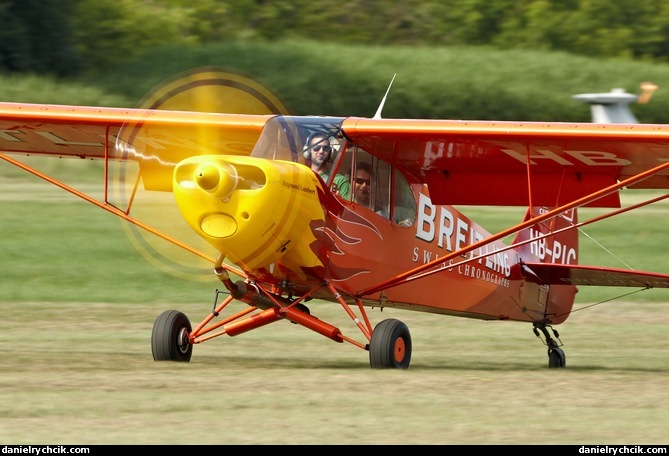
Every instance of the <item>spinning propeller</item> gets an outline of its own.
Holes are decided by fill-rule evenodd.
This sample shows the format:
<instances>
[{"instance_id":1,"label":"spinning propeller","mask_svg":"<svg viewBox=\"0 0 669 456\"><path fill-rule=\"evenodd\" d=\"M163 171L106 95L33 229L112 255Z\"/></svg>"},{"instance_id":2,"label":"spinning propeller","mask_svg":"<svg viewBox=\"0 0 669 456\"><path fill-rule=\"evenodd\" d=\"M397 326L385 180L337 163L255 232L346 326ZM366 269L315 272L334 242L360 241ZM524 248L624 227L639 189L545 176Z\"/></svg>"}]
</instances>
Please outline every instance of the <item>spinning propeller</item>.
<instances>
[{"instance_id":1,"label":"spinning propeller","mask_svg":"<svg viewBox=\"0 0 669 456\"><path fill-rule=\"evenodd\" d=\"M203 113L202 117L183 125L147 126L141 118L129 121L121 130L116 141L116 156L134 156L138 160L122 160L109 165L112 172L110 202L133 217L212 258L216 256L214 249L192 230L184 220L177 207L172 190L172 173L181 160L194 155L250 155L259 132L245 134L227 131L213 121L211 113L268 115L266 114L288 114L285 105L264 86L243 75L213 67L205 67L179 74L163 82L138 103L137 108L156 110L187 111ZM197 255L185 254L184 249L132 224L122 223L132 244L150 263L177 277L202 281L211 279L212 263ZM201 169L199 184L220 192L235 184L234 178L222 179L217 169Z\"/></svg>"}]
</instances>

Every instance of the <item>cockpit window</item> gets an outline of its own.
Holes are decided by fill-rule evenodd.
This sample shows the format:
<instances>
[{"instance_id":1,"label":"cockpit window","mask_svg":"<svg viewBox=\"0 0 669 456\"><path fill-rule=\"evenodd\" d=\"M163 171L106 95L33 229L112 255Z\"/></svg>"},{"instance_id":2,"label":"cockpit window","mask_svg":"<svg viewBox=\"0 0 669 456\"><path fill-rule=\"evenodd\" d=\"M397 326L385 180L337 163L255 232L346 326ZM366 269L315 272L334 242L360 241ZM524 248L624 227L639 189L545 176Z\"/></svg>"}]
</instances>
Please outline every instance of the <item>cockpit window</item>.
<instances>
[{"instance_id":1,"label":"cockpit window","mask_svg":"<svg viewBox=\"0 0 669 456\"><path fill-rule=\"evenodd\" d=\"M275 116L267 122L252 152L252 157L297 162L309 167L341 198L365 206L386 218L401 226L410 226L415 221L416 207L414 196L405 177L388 163L382 161L359 147L347 144L341 130L341 124L345 118L327 117L309 117ZM316 169L312 155L316 151L312 146L327 147L331 149L324 167Z\"/></svg>"},{"instance_id":2,"label":"cockpit window","mask_svg":"<svg viewBox=\"0 0 669 456\"><path fill-rule=\"evenodd\" d=\"M342 118L328 117L305 117L277 116L270 119L265 126L255 146L251 156L261 158L292 161L306 164L305 149L307 138L316 132L323 132L330 138L340 138Z\"/></svg>"},{"instance_id":3,"label":"cockpit window","mask_svg":"<svg viewBox=\"0 0 669 456\"><path fill-rule=\"evenodd\" d=\"M359 147L349 144L342 160L342 168L347 170L345 175L348 183L347 190L339 192L339 196L344 199L364 206L400 226L412 226L416 217L416 204L413 192L405 176L398 170Z\"/></svg>"}]
</instances>

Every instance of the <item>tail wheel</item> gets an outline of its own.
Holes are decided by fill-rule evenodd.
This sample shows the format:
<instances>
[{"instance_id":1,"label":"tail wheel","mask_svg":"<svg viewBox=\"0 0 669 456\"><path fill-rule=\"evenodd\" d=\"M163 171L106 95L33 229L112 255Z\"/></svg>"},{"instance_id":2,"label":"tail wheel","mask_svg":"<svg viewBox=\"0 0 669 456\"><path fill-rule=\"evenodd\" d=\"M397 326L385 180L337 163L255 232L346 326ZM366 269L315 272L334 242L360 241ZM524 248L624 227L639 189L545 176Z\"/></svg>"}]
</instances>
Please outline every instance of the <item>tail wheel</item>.
<instances>
[{"instance_id":1,"label":"tail wheel","mask_svg":"<svg viewBox=\"0 0 669 456\"><path fill-rule=\"evenodd\" d=\"M192 345L189 341L189 335L192 329L190 322L186 315L180 312L173 310L163 312L155 321L152 332L152 337L151 341L153 357L154 361L166 361L189 362L192 355Z\"/></svg>"},{"instance_id":2,"label":"tail wheel","mask_svg":"<svg viewBox=\"0 0 669 456\"><path fill-rule=\"evenodd\" d=\"M394 319L388 319L380 322L375 328L372 334L369 346L369 350L370 364L372 368L395 368L406 369L409 367L412 349L411 337L408 327L401 321Z\"/></svg>"},{"instance_id":3,"label":"tail wheel","mask_svg":"<svg viewBox=\"0 0 669 456\"><path fill-rule=\"evenodd\" d=\"M549 349L548 353L549 361L549 368L562 368L566 367L566 357L563 350L557 347Z\"/></svg>"}]
</instances>

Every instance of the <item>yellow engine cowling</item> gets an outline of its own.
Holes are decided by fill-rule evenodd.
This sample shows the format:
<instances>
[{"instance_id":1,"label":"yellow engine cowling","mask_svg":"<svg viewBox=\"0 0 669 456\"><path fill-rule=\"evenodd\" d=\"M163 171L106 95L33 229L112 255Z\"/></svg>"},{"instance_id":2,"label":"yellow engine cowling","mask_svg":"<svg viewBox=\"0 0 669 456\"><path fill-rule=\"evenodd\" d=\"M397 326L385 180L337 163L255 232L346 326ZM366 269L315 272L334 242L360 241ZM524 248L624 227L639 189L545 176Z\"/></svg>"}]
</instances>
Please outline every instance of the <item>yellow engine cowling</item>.
<instances>
[{"instance_id":1,"label":"yellow engine cowling","mask_svg":"<svg viewBox=\"0 0 669 456\"><path fill-rule=\"evenodd\" d=\"M300 275L299 267L315 267L323 265L310 247L315 238L311 227L321 225L324 220L324 211L318 196L321 182L309 168L294 162L262 159L243 156L223 156L210 155L189 158L179 163L174 171L173 190L179 208L188 224L230 261L247 270L266 268L281 260L282 266L287 267Z\"/></svg>"}]
</instances>

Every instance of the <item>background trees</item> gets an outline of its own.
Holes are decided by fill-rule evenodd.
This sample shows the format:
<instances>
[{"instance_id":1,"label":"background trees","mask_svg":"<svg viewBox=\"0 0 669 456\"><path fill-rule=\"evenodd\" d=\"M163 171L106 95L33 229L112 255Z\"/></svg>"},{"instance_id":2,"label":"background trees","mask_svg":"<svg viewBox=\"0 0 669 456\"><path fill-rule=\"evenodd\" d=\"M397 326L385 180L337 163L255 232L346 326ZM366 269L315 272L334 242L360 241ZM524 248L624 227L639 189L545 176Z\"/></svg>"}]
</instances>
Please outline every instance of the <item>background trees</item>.
<instances>
[{"instance_id":1,"label":"background trees","mask_svg":"<svg viewBox=\"0 0 669 456\"><path fill-rule=\"evenodd\" d=\"M262 0L94 0L0 0L0 16L4 20L0 35L0 70L14 72L35 71L63 75L115 65L136 57L149 48L162 44L203 44L236 40L275 40L279 38L296 38L354 44L446 46L475 45L497 48L561 51L579 55L669 62L669 3L652 0L495 0L451 0L447 1L425 0L297 0L274 2Z\"/></svg>"}]
</instances>

